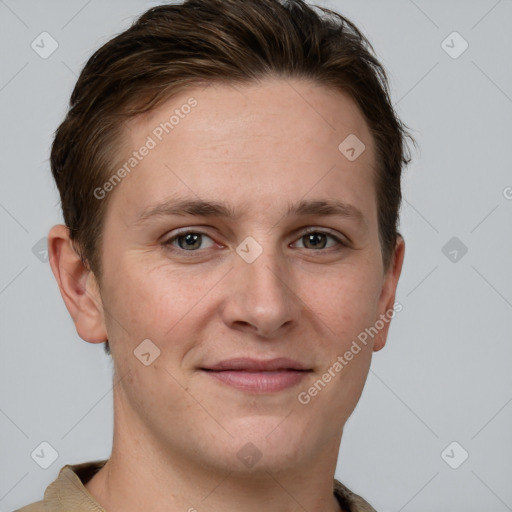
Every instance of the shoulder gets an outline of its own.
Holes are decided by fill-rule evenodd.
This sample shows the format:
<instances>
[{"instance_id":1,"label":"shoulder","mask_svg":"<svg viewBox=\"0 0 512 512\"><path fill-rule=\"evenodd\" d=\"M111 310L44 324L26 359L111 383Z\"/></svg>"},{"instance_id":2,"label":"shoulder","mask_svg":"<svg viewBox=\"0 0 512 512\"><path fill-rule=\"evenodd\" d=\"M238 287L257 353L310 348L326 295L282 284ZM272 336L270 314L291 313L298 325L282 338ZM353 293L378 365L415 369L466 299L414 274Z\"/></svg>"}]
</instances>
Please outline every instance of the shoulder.
<instances>
[{"instance_id":1,"label":"shoulder","mask_svg":"<svg viewBox=\"0 0 512 512\"><path fill-rule=\"evenodd\" d=\"M349 512L376 512L376 510L365 500L360 496L354 493L338 480L334 479L334 494L338 499L344 511Z\"/></svg>"},{"instance_id":2,"label":"shoulder","mask_svg":"<svg viewBox=\"0 0 512 512\"><path fill-rule=\"evenodd\" d=\"M88 492L84 485L106 462L106 459L89 462L63 466L60 470L56 479L47 486L42 500L27 505L14 511L15 512L105 512L102 508L93 498Z\"/></svg>"}]
</instances>

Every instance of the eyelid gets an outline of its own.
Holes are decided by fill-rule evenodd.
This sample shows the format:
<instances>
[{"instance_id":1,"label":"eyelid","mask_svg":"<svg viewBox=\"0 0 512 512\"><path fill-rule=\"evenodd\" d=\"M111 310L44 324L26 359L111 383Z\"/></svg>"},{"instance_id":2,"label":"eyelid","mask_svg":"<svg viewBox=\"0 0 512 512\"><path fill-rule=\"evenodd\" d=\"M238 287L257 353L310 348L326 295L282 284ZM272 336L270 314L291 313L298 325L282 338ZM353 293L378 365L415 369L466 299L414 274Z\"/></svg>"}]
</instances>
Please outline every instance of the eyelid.
<instances>
[{"instance_id":1,"label":"eyelid","mask_svg":"<svg viewBox=\"0 0 512 512\"><path fill-rule=\"evenodd\" d=\"M197 251L186 251L172 245L175 240L181 236L184 236L190 233L199 234L203 237L207 237L211 239L214 243L218 245L222 245L215 241L213 237L201 229L194 229L194 226L190 226L183 228L179 229L166 233L162 240L162 245L171 247L175 248L179 251L184 252L199 252ZM169 233L173 233L172 236L166 236L170 234Z\"/></svg>"},{"instance_id":2,"label":"eyelid","mask_svg":"<svg viewBox=\"0 0 512 512\"><path fill-rule=\"evenodd\" d=\"M350 241L347 237L336 231L329 228L321 227L310 226L303 229L299 229L293 236L298 239L310 233L318 233L330 236L332 238L342 246L350 246ZM335 249L334 247L329 249ZM327 251L328 249L323 250Z\"/></svg>"},{"instance_id":3,"label":"eyelid","mask_svg":"<svg viewBox=\"0 0 512 512\"><path fill-rule=\"evenodd\" d=\"M315 232L314 233L318 232L331 235L339 238L343 236L338 232L337 231L330 228L323 227L317 226L307 226L309 227L299 229L296 234L303 234L301 235L307 234L311 232Z\"/></svg>"}]
</instances>

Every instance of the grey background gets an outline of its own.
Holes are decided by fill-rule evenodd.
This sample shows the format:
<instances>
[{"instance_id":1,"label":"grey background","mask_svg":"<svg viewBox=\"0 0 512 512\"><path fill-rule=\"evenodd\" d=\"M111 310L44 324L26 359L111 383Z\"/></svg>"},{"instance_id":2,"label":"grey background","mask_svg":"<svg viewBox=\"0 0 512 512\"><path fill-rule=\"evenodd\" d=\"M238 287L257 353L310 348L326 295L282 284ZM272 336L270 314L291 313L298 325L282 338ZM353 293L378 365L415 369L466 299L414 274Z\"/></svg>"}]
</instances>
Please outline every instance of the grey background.
<instances>
[{"instance_id":1,"label":"grey background","mask_svg":"<svg viewBox=\"0 0 512 512\"><path fill-rule=\"evenodd\" d=\"M393 320L387 345L374 359L362 399L346 425L336 476L381 511L512 511L512 339L512 270L512 160L512 4L511 0L445 1L333 1L316 3L330 6L353 20L369 38L390 76L393 99L399 114L421 144L404 176L404 199L401 228L406 240L406 257L397 295L404 308ZM52 134L64 116L69 96L80 69L94 50L130 24L134 17L158 2L79 0L55 2L0 0L0 142L1 146L0 189L1 262L0 269L1 361L0 384L0 431L1 445L0 512L7 512L38 499L63 465L109 457L112 439L112 366L101 345L88 344L77 336L40 245L52 225L61 222L58 195L50 174L48 160ZM45 440L58 451L58 459L47 469L40 468L30 455ZM48 31L60 46L45 60L30 45L42 31ZM441 43L456 30L470 45L457 59L447 54ZM452 237L459 238L458 261L451 261L453 247L441 250ZM463 448L470 457L455 470L445 462L460 463ZM453 52L461 48L460 40L447 40ZM453 440L460 444L452 451L442 453ZM469 250L461 258L460 242Z\"/></svg>"}]
</instances>

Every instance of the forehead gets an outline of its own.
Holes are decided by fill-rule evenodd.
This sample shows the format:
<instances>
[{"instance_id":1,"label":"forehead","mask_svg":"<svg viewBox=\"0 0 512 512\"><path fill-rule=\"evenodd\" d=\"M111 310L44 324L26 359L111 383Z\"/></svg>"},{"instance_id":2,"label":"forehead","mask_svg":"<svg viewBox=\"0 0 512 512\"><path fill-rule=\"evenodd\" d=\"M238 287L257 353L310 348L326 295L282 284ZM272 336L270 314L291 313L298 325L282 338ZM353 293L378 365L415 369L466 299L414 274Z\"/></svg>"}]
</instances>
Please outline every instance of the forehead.
<instances>
[{"instance_id":1,"label":"forehead","mask_svg":"<svg viewBox=\"0 0 512 512\"><path fill-rule=\"evenodd\" d=\"M126 126L122 161L145 146L151 147L122 184L122 197L133 204L135 210L180 191L207 199L229 199L247 207L248 196L261 206L275 204L276 199L283 199L288 205L291 199L299 199L311 192L339 198L340 194L373 213L374 207L373 175L375 171L374 143L366 122L356 103L345 93L309 81L294 79L269 79L262 82L245 84L212 84L202 87L190 87L149 112L131 119ZM359 152L364 149L356 159L350 158L355 152L343 153L348 148Z\"/></svg>"},{"instance_id":2,"label":"forehead","mask_svg":"<svg viewBox=\"0 0 512 512\"><path fill-rule=\"evenodd\" d=\"M168 143L179 133L194 143L206 135L209 141L228 145L235 135L274 138L279 136L281 144L286 137L292 139L297 136L319 142L333 145L336 149L342 135L357 134L366 144L373 145L366 121L359 108L348 94L309 80L285 78L268 78L261 81L241 84L229 83L211 83L202 87L190 87L149 112L132 118L127 124L129 139L151 133L159 142ZM161 125L167 123L168 132Z\"/></svg>"}]
</instances>

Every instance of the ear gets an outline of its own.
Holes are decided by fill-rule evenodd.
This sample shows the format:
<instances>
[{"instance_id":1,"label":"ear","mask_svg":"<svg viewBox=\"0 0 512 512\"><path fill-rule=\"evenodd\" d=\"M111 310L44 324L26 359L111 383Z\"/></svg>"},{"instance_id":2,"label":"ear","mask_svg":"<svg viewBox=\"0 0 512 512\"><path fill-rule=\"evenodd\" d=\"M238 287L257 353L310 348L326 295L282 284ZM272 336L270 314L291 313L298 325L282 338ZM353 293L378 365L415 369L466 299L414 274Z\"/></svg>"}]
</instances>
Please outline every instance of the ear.
<instances>
[{"instance_id":1,"label":"ear","mask_svg":"<svg viewBox=\"0 0 512 512\"><path fill-rule=\"evenodd\" d=\"M105 326L102 302L97 281L91 270L86 267L72 245L68 228L64 225L56 225L51 228L48 235L48 243L49 259L52 271L56 279L63 299L67 309L74 322L78 334L83 340L93 343L105 342L108 338Z\"/></svg>"},{"instance_id":2,"label":"ear","mask_svg":"<svg viewBox=\"0 0 512 512\"><path fill-rule=\"evenodd\" d=\"M396 314L392 311L400 311L401 309L394 307L396 290L403 263L405 251L405 243L402 236L398 234L394 252L390 266L384 277L383 284L378 306L379 317L376 321L380 319L384 325L375 336L374 340L373 351L376 352L382 349L386 342L391 320L391 314Z\"/></svg>"}]
</instances>

